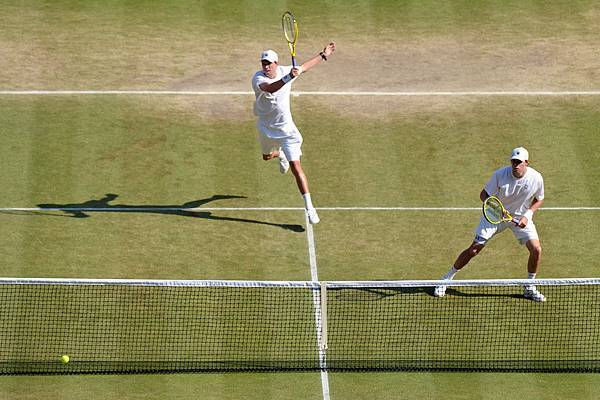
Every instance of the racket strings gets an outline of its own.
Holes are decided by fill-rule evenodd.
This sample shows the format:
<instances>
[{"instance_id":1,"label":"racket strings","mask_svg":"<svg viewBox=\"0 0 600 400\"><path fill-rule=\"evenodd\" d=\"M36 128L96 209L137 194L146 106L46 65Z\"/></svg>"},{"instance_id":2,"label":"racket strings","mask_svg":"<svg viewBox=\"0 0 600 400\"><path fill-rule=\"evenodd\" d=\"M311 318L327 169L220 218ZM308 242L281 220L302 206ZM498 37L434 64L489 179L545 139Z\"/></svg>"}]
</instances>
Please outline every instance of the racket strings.
<instances>
[{"instance_id":1,"label":"racket strings","mask_svg":"<svg viewBox=\"0 0 600 400\"><path fill-rule=\"evenodd\" d=\"M489 218L490 219L494 221L502 221L506 214L502 206L502 205L497 202L493 201L488 201L485 208L486 213Z\"/></svg>"},{"instance_id":2,"label":"racket strings","mask_svg":"<svg viewBox=\"0 0 600 400\"><path fill-rule=\"evenodd\" d=\"M286 14L283 19L282 22L285 37L288 42L292 43L296 40L297 32L294 19L289 15Z\"/></svg>"}]
</instances>

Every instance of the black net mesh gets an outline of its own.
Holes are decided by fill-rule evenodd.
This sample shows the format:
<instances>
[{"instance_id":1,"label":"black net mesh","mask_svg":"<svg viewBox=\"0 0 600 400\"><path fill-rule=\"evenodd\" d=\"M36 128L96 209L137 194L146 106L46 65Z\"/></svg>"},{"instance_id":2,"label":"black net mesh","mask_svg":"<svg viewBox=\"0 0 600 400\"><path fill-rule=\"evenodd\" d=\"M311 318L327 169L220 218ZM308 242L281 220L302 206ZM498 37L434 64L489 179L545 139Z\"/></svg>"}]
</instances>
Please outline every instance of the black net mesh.
<instances>
[{"instance_id":1,"label":"black net mesh","mask_svg":"<svg viewBox=\"0 0 600 400\"><path fill-rule=\"evenodd\" d=\"M129 373L266 370L437 370L600 371L600 290L598 285L537 285L549 300L541 304L524 298L521 286L451 286L443 298L432 297L433 286L331 287L327 289L327 352L320 352L321 310L319 287L282 285L265 287L96 285L83 284L0 284L0 374L71 373ZM61 363L62 354L71 357L68 363Z\"/></svg>"}]
</instances>

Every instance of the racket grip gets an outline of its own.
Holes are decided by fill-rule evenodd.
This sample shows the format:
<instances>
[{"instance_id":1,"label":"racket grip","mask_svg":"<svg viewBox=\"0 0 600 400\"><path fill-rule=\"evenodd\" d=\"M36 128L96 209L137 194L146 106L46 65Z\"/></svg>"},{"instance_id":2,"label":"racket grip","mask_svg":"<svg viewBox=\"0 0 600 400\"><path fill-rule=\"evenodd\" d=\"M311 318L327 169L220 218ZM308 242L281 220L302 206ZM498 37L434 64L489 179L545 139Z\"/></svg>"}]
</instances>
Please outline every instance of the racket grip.
<instances>
[{"instance_id":1,"label":"racket grip","mask_svg":"<svg viewBox=\"0 0 600 400\"><path fill-rule=\"evenodd\" d=\"M296 60L294 56L292 56L292 65L294 68L298 65L296 65Z\"/></svg>"}]
</instances>

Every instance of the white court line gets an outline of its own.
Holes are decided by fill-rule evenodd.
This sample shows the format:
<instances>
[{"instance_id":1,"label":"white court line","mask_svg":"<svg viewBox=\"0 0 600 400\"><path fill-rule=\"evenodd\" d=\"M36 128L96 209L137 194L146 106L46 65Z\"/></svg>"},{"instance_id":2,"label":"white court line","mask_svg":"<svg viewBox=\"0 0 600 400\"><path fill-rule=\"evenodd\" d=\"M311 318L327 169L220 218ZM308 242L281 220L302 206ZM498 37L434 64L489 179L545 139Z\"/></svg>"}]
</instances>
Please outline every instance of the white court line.
<instances>
[{"instance_id":1,"label":"white court line","mask_svg":"<svg viewBox=\"0 0 600 400\"><path fill-rule=\"evenodd\" d=\"M600 96L600 90L577 91L575 90L559 91L545 90L534 90L532 91L397 91L391 92L369 91L293 91L292 96L380 96L403 97L416 97L439 96L446 97L469 96L555 96L559 97L564 96ZM187 91L183 90L179 91L167 90L0 90L0 95L167 95L190 96L207 96L254 95L253 91Z\"/></svg>"},{"instance_id":2,"label":"white court line","mask_svg":"<svg viewBox=\"0 0 600 400\"><path fill-rule=\"evenodd\" d=\"M316 257L316 249L312 224L310 224L307 213L305 211L305 222L307 227L306 231L307 233L307 240L309 256L309 263L311 271L311 279L314 283L319 281Z\"/></svg>"},{"instance_id":3,"label":"white court line","mask_svg":"<svg viewBox=\"0 0 600 400\"><path fill-rule=\"evenodd\" d=\"M315 309L315 314L317 334L317 344L319 348L319 361L323 400L330 400L330 395L328 373L326 367L326 355L321 334L322 330L322 313L321 298L320 294L313 290L313 301ZM308 213L305 210L305 219L309 256L309 261L311 272L311 280L314 282L319 282L316 256L316 252L313 228L309 221Z\"/></svg>"},{"instance_id":4,"label":"white court line","mask_svg":"<svg viewBox=\"0 0 600 400\"><path fill-rule=\"evenodd\" d=\"M0 95L180 95L184 96L195 95L250 95L254 92L248 91L180 91L158 90L0 90Z\"/></svg>"},{"instance_id":5,"label":"white court line","mask_svg":"<svg viewBox=\"0 0 600 400\"><path fill-rule=\"evenodd\" d=\"M19 207L8 207L0 208L0 211L54 211L111 212L169 212L186 211L191 212L214 211L299 211L305 209L301 207L200 207L194 208L172 207L122 207L116 206L99 208L93 207L31 207L27 208ZM320 211L468 211L481 210L481 207L315 207ZM581 207L542 207L540 211L600 211L600 207L592 207L585 206Z\"/></svg>"}]
</instances>

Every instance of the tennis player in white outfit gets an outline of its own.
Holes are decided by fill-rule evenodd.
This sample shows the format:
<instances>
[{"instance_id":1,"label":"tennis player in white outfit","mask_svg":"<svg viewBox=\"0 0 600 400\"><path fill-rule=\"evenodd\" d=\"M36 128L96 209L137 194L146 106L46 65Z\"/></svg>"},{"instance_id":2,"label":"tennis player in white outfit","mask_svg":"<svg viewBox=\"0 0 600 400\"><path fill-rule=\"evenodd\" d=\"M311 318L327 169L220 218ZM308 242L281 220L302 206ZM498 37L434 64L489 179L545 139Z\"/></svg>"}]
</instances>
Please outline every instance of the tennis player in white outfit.
<instances>
[{"instance_id":1,"label":"tennis player in white outfit","mask_svg":"<svg viewBox=\"0 0 600 400\"><path fill-rule=\"evenodd\" d=\"M257 126L259 133L259 140L262 150L263 160L267 161L275 158L279 158L280 173L284 174L291 168L300 192L303 197L310 224L315 224L321 221L313 205L306 177L300 162L302 137L292 118L290 107L291 84L302 73L306 72L321 62L327 60L335 50L335 43L331 42L323 50L300 66L293 68L289 66L279 66L278 61L278 55L272 50L263 51L259 57L263 68L254 74L252 81L252 85L256 98L254 105L254 113L258 117Z\"/></svg>"},{"instance_id":2,"label":"tennis player in white outfit","mask_svg":"<svg viewBox=\"0 0 600 400\"><path fill-rule=\"evenodd\" d=\"M529 166L529 153L524 147L516 147L512 152L510 159L512 165L496 170L479 195L482 202L488 197L494 195L500 199L509 213L514 216L515 222L505 222L495 225L491 224L482 216L479 224L475 231L475 237L471 245L461 253L448 273L441 278L445 280L450 280L474 257L480 252L492 237L506 229L510 229L520 244L525 244L529 251L528 268L528 279L534 279L538 271L542 251L537 231L532 218L535 211L542 205L544 198L544 184L542 176L538 171ZM545 296L537 290L534 285L527 285L524 290L524 296L532 300L541 302L545 301ZM437 286L434 291L434 295L438 297L445 296L446 286Z\"/></svg>"}]
</instances>

